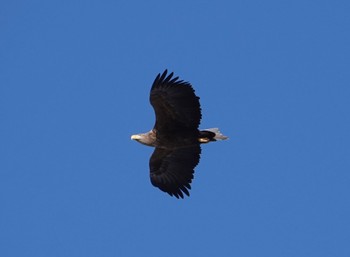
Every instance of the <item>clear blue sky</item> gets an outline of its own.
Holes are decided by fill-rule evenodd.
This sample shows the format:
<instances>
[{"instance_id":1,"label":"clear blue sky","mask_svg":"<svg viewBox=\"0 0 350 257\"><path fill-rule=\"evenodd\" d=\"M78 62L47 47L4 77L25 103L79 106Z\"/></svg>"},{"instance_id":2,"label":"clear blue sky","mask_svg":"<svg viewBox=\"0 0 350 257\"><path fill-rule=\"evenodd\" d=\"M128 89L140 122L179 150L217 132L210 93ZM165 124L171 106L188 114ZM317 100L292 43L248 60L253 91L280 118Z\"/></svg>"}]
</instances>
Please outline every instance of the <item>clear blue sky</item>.
<instances>
[{"instance_id":1,"label":"clear blue sky","mask_svg":"<svg viewBox=\"0 0 350 257\"><path fill-rule=\"evenodd\" d=\"M286 257L350 257L350 78L350 1L138 1L0 1L0 257L32 256L39 257L152 256L156 257L195 256ZM197 166L190 199L178 200L152 187L149 180L148 161L153 149L130 140L130 134L147 131L154 125L154 113L148 101L149 89L156 75L166 68L193 84L201 100L203 111L202 128L219 127L231 140L203 146L201 163Z\"/></svg>"}]
</instances>

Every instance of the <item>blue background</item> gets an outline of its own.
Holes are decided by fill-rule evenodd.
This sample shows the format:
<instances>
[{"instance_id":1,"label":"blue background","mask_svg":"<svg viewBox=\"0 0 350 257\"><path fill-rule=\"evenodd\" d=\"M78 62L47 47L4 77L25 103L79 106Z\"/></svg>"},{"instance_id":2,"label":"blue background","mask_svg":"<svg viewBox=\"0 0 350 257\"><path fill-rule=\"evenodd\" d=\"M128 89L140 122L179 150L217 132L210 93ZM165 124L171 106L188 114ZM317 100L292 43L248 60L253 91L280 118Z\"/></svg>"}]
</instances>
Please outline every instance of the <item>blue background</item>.
<instances>
[{"instance_id":1,"label":"blue background","mask_svg":"<svg viewBox=\"0 0 350 257\"><path fill-rule=\"evenodd\" d=\"M350 1L345 1L144 1L34 1L1 1L0 6L0 119L0 256L85 256L267 256L315 256L350 257L350 149L350 78ZM197 166L190 199L177 200L151 186L149 181L148 160L153 150L130 140L130 135L150 130L154 123L154 113L148 101L150 87L156 75L166 68L193 84L201 100L203 111L202 128L219 127L231 140L203 146L202 162Z\"/></svg>"}]
</instances>

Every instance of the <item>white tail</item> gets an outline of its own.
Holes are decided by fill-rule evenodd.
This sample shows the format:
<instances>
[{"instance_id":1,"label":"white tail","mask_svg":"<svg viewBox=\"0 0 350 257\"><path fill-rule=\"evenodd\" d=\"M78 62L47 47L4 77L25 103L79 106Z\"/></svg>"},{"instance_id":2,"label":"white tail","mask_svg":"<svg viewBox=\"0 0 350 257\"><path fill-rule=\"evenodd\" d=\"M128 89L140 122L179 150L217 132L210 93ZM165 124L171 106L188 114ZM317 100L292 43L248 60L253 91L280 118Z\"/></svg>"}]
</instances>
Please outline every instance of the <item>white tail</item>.
<instances>
[{"instance_id":1,"label":"white tail","mask_svg":"<svg viewBox=\"0 0 350 257\"><path fill-rule=\"evenodd\" d=\"M204 131L209 131L215 133L214 139L217 140L224 140L228 139L228 137L222 134L219 130L219 128L210 128L208 129L204 129Z\"/></svg>"}]
</instances>

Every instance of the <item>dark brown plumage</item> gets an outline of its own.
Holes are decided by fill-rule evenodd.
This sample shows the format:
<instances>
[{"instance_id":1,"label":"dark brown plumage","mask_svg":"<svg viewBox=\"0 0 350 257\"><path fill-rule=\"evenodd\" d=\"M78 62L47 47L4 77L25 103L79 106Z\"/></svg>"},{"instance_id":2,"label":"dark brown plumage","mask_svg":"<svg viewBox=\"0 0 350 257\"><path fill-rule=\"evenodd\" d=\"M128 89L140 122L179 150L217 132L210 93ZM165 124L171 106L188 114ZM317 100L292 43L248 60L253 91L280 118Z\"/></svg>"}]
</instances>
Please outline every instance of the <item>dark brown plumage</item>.
<instances>
[{"instance_id":1,"label":"dark brown plumage","mask_svg":"<svg viewBox=\"0 0 350 257\"><path fill-rule=\"evenodd\" d=\"M173 72L167 76L167 69L162 74L158 74L152 86L150 93L150 102L154 109L156 117L154 128L149 132L142 134L133 135L131 138L145 145L156 147L149 161L151 183L156 187L172 196L184 198L184 195L189 196L194 169L199 162L201 150L200 144L212 141L227 139L218 129L209 129L201 131L198 130L201 118L201 109L198 97L190 84L178 79L178 77L173 78Z\"/></svg>"}]
</instances>

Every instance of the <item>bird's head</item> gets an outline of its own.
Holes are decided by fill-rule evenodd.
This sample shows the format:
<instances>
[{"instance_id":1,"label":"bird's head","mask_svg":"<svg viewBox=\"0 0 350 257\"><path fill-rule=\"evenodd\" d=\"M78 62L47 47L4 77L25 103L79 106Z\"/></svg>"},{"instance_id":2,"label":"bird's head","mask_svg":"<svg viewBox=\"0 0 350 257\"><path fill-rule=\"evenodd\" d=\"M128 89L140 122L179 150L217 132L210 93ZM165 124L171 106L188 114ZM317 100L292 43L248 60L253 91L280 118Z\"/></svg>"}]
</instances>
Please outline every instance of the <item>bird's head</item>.
<instances>
[{"instance_id":1,"label":"bird's head","mask_svg":"<svg viewBox=\"0 0 350 257\"><path fill-rule=\"evenodd\" d=\"M154 144L156 139L155 136L154 132L151 129L151 131L146 133L136 134L131 136L131 140L134 140L142 144L149 146L155 146Z\"/></svg>"}]
</instances>

